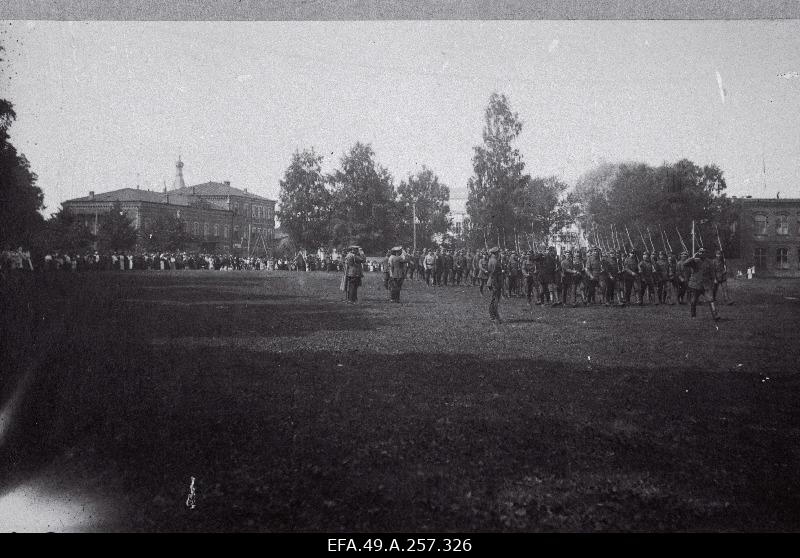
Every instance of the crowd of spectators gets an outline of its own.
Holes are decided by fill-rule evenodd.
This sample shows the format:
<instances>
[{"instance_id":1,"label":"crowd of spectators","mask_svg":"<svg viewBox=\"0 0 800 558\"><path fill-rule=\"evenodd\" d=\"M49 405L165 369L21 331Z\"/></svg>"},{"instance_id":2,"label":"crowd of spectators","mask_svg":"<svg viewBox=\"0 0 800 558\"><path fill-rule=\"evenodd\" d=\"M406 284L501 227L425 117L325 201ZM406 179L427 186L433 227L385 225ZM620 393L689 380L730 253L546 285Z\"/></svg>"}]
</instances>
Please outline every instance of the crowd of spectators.
<instances>
[{"instance_id":1,"label":"crowd of spectators","mask_svg":"<svg viewBox=\"0 0 800 558\"><path fill-rule=\"evenodd\" d=\"M49 253L32 256L30 251L20 247L15 250L8 248L0 252L0 269L5 270L50 271L110 271L143 270L267 270L343 272L344 267L343 258L336 254L304 254L299 252L293 257L251 257L226 254L193 253L181 252L88 252L79 254L54 251ZM383 267L381 259L369 259L363 264L365 272L381 272Z\"/></svg>"}]
</instances>

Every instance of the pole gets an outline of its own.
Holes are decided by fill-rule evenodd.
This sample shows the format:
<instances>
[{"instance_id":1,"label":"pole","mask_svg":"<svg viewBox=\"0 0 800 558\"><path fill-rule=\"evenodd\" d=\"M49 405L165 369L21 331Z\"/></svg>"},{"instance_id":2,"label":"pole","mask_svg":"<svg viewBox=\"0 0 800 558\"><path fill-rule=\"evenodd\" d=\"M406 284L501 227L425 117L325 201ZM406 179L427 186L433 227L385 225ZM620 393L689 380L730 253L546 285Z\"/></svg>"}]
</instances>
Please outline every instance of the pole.
<instances>
[{"instance_id":1,"label":"pole","mask_svg":"<svg viewBox=\"0 0 800 558\"><path fill-rule=\"evenodd\" d=\"M695 222L693 219L692 224L692 258L696 252L695 247Z\"/></svg>"},{"instance_id":2,"label":"pole","mask_svg":"<svg viewBox=\"0 0 800 558\"><path fill-rule=\"evenodd\" d=\"M417 248L416 237L416 200L414 200L413 205L413 250L415 253Z\"/></svg>"}]
</instances>

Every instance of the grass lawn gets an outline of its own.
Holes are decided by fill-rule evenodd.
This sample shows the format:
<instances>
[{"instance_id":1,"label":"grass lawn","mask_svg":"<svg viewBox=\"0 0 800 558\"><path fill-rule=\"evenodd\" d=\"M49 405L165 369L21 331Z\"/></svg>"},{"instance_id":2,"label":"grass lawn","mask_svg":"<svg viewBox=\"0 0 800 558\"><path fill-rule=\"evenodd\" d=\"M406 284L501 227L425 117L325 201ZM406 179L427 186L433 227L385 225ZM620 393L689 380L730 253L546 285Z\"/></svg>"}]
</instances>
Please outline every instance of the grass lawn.
<instances>
[{"instance_id":1,"label":"grass lawn","mask_svg":"<svg viewBox=\"0 0 800 558\"><path fill-rule=\"evenodd\" d=\"M677 531L800 531L800 280L730 281L736 305L721 307L720 332L715 331L705 305L693 321L686 306L527 308L523 299L502 300L503 333L491 334L486 299L473 287L428 288L408 281L400 305L390 304L378 273L367 276L358 305L343 305L338 275L325 273L184 271L30 275L10 277L3 285L1 405L6 405L24 372L33 371L30 387L9 424L0 454L0 531L3 526L3 502L23 487L49 495L68 492L95 502L81 529L155 531ZM186 505L191 477L195 478L195 508Z\"/></svg>"}]
</instances>

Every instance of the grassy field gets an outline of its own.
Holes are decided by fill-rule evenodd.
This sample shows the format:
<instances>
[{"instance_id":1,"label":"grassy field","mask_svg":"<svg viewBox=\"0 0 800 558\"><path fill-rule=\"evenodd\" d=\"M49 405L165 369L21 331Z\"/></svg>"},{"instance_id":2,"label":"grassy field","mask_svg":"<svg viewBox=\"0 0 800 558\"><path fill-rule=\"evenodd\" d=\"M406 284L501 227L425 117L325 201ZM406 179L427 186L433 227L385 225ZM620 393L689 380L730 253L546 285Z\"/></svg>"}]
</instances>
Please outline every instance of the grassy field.
<instances>
[{"instance_id":1,"label":"grassy field","mask_svg":"<svg viewBox=\"0 0 800 558\"><path fill-rule=\"evenodd\" d=\"M343 305L337 275L321 273L181 271L13 276L3 283L3 370L0 405L7 404L25 371L32 372L31 386L11 421L0 454L0 501L33 482L41 494L66 489L95 503L81 529L158 531L800 531L800 281L732 281L735 305L721 308L720 332L715 331L706 306L690 321L688 306L540 308L528 313L523 299L502 300L503 332L492 334L485 299L472 287L429 289L418 283L406 284L400 305L390 304L378 274L367 276L358 305ZM195 478L195 509L186 506L191 476Z\"/></svg>"}]
</instances>

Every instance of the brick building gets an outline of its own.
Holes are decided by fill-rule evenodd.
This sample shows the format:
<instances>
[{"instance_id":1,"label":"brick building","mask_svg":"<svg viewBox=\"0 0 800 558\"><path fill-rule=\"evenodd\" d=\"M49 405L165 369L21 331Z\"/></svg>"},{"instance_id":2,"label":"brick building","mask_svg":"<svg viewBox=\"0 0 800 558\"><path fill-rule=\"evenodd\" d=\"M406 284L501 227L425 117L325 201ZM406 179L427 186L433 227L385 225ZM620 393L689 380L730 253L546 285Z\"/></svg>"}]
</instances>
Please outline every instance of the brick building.
<instances>
[{"instance_id":1,"label":"brick building","mask_svg":"<svg viewBox=\"0 0 800 558\"><path fill-rule=\"evenodd\" d=\"M85 224L96 234L99 218L110 211L117 201L139 233L139 237L143 240L156 219L162 216L174 216L180 220L185 231L192 239L186 249L208 252L244 254L272 246L275 224L275 201L232 187L229 182L209 182L193 186L185 186L182 173L183 163L179 159L176 165L176 176L173 189L159 192L134 188L126 188L98 194L89 191L89 196L68 200L62 204L67 211L82 218Z\"/></svg>"},{"instance_id":2,"label":"brick building","mask_svg":"<svg viewBox=\"0 0 800 558\"><path fill-rule=\"evenodd\" d=\"M736 236L740 259L744 266L756 266L756 276L800 277L800 199L762 198L734 198L737 209Z\"/></svg>"}]
</instances>

